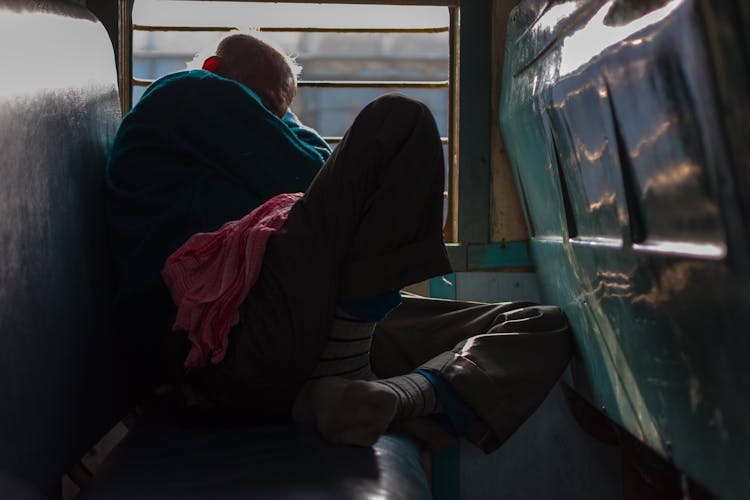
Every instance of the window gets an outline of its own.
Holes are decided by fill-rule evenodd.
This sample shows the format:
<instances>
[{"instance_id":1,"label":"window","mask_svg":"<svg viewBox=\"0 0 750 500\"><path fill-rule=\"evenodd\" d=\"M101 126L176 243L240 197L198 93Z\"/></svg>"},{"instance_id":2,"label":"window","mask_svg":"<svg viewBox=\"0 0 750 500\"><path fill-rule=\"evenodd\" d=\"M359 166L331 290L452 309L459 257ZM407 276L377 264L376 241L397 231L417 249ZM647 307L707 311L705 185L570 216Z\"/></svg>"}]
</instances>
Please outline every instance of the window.
<instances>
[{"instance_id":1,"label":"window","mask_svg":"<svg viewBox=\"0 0 750 500\"><path fill-rule=\"evenodd\" d=\"M291 108L304 123L316 129L334 147L357 114L369 101L387 92L397 91L424 102L433 112L443 141L446 161L445 218L452 222L448 199L457 156L449 138L455 137L453 104L455 93L452 48L455 12L446 6L359 5L226 1L222 2L138 0L134 2L132 33L132 99L130 105L134 105L152 81L169 73L183 70L196 53L213 43L221 34L234 29L255 28L294 56L303 68L299 81L298 94ZM446 232L450 236L454 231L449 228Z\"/></svg>"}]
</instances>

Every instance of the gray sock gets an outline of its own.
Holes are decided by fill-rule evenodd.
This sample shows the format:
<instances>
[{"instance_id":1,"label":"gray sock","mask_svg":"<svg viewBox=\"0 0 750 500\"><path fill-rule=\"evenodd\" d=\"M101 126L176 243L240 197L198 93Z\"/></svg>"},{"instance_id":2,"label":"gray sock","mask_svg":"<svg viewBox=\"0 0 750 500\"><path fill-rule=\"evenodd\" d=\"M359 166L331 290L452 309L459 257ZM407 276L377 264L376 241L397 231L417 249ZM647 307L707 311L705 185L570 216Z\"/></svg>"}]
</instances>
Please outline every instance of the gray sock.
<instances>
[{"instance_id":1,"label":"gray sock","mask_svg":"<svg viewBox=\"0 0 750 500\"><path fill-rule=\"evenodd\" d=\"M418 373L411 373L404 375L386 379L376 380L373 382L385 385L397 394L398 400L395 418L405 418L431 415L441 410L440 403L436 396L434 388L427 378Z\"/></svg>"},{"instance_id":2,"label":"gray sock","mask_svg":"<svg viewBox=\"0 0 750 500\"><path fill-rule=\"evenodd\" d=\"M372 336L376 323L367 323L336 317L317 365L309 379L316 379L329 376L336 376L354 380L359 379L370 380L374 378L370 365L370 348Z\"/></svg>"}]
</instances>

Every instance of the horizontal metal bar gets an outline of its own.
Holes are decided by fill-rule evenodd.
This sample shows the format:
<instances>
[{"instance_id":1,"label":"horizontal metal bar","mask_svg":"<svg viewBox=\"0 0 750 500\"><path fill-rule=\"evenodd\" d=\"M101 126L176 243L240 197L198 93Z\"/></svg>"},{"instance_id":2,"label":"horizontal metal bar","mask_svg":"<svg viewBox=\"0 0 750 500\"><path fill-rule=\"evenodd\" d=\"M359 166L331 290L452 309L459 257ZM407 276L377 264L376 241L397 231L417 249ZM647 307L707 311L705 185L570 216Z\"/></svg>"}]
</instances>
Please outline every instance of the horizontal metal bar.
<instances>
[{"instance_id":1,"label":"horizontal metal bar","mask_svg":"<svg viewBox=\"0 0 750 500\"><path fill-rule=\"evenodd\" d=\"M443 81L347 81L343 80L331 81L320 81L304 80L298 82L298 87L313 88L447 88L449 83L447 80ZM137 86L148 86L156 80L148 79L132 78L132 85Z\"/></svg>"},{"instance_id":2,"label":"horizontal metal bar","mask_svg":"<svg viewBox=\"0 0 750 500\"><path fill-rule=\"evenodd\" d=\"M336 0L335 3L344 4L390 5L404 5L421 6L444 7L459 7L459 0ZM321 3L321 0L273 0L274 3ZM245 2L270 3L257 0L233 0L239 2ZM225 0L206 0L209 1L227 1Z\"/></svg>"},{"instance_id":3,"label":"horizontal metal bar","mask_svg":"<svg viewBox=\"0 0 750 500\"><path fill-rule=\"evenodd\" d=\"M332 27L328 28L322 27L262 27L253 29L262 32L301 32L324 33L409 33L424 34L448 32L450 27L444 27L408 28L350 28ZM221 26L178 26L156 25L134 25L132 30L136 31L159 32L227 32L238 29L237 27Z\"/></svg>"},{"instance_id":4,"label":"horizontal metal bar","mask_svg":"<svg viewBox=\"0 0 750 500\"><path fill-rule=\"evenodd\" d=\"M336 80L322 80L318 81L310 80L303 80L298 82L298 87L332 88L448 88L448 80L440 81L358 81Z\"/></svg>"},{"instance_id":5,"label":"horizontal metal bar","mask_svg":"<svg viewBox=\"0 0 750 500\"><path fill-rule=\"evenodd\" d=\"M322 138L328 143L331 144L335 144L341 142L343 138L342 136L326 136ZM443 145L447 145L449 140L448 137L441 137L440 140Z\"/></svg>"}]
</instances>

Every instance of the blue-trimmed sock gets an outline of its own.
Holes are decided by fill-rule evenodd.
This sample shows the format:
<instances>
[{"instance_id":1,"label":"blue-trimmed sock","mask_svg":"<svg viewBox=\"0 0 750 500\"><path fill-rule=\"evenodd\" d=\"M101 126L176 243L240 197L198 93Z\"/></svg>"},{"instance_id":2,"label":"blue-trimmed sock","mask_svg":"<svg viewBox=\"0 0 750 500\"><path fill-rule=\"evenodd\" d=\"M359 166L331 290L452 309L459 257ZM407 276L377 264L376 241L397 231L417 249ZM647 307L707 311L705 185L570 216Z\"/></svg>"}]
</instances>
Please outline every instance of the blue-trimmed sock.
<instances>
[{"instance_id":1,"label":"blue-trimmed sock","mask_svg":"<svg viewBox=\"0 0 750 500\"><path fill-rule=\"evenodd\" d=\"M397 395L397 403L396 412L394 418L400 419L404 418L424 416L430 415L440 411L440 403L436 396L435 389L428 379L422 374L414 372L409 374L383 379L372 381L387 387Z\"/></svg>"},{"instance_id":2,"label":"blue-trimmed sock","mask_svg":"<svg viewBox=\"0 0 750 500\"><path fill-rule=\"evenodd\" d=\"M479 417L476 414L461 398L454 388L440 376L434 373L420 369L415 372L425 377L434 388L435 392L444 412L450 422L452 429L449 430L456 436L461 436L469 425ZM445 428L445 423L444 419L437 418L435 421Z\"/></svg>"},{"instance_id":3,"label":"blue-trimmed sock","mask_svg":"<svg viewBox=\"0 0 750 500\"><path fill-rule=\"evenodd\" d=\"M337 315L364 322L371 322L373 323L381 321L394 309L401 303L402 299L399 291L392 290L381 293L375 296L364 299L340 301L337 304Z\"/></svg>"}]
</instances>

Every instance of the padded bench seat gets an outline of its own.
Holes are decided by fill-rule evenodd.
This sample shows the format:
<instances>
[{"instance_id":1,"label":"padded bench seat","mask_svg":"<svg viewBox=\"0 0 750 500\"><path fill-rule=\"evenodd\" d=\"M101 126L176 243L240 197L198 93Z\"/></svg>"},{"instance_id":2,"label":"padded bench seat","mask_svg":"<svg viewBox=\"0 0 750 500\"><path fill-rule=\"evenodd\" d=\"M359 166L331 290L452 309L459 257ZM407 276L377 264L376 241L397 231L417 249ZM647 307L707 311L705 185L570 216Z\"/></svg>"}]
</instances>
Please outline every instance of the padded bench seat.
<instances>
[{"instance_id":1,"label":"padded bench seat","mask_svg":"<svg viewBox=\"0 0 750 500\"><path fill-rule=\"evenodd\" d=\"M327 444L313 429L288 425L282 426L229 428L185 427L163 424L146 424L137 429L113 464L95 478L94 482L79 498L89 500L209 499L213 500L256 499L335 499L378 498L418 500L431 498L421 464L419 450L411 439L397 435L385 435L371 448Z\"/></svg>"}]
</instances>

